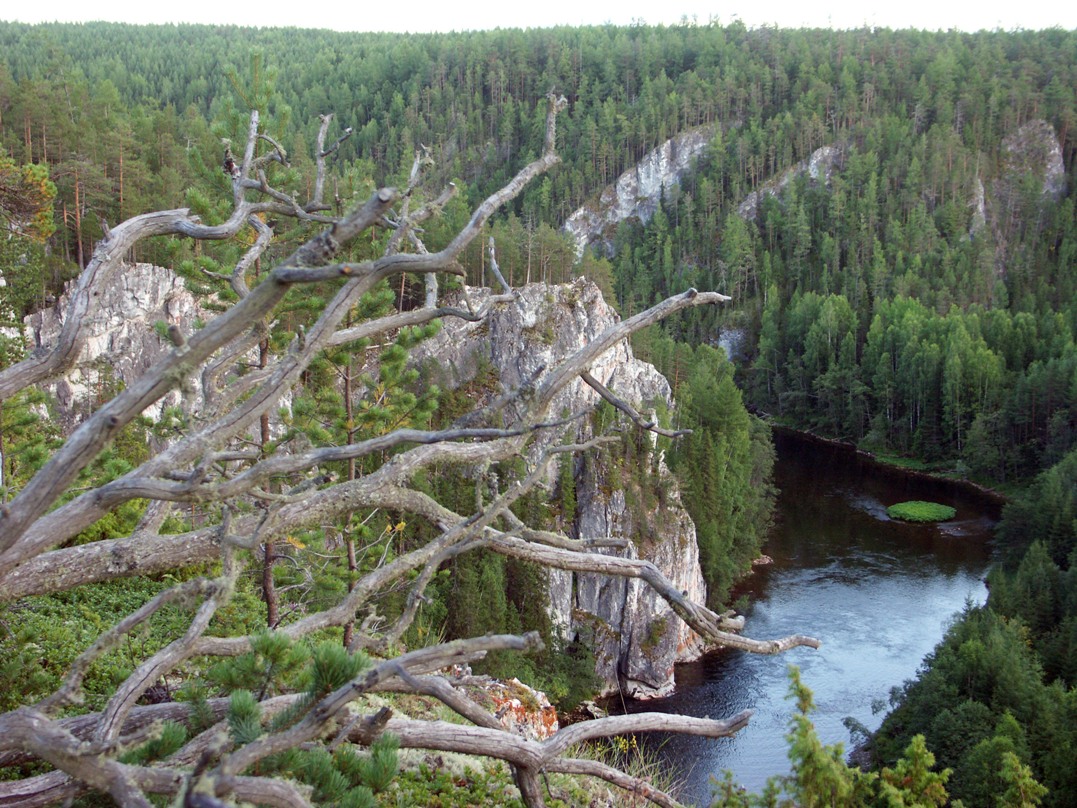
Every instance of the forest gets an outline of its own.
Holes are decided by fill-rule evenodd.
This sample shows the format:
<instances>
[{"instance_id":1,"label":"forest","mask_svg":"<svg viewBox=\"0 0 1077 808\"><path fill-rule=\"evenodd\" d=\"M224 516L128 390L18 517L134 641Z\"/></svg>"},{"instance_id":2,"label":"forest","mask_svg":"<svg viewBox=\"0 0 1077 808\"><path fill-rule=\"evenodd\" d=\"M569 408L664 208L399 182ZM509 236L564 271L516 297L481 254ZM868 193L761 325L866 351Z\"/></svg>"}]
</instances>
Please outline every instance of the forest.
<instances>
[{"instance_id":1,"label":"forest","mask_svg":"<svg viewBox=\"0 0 1077 808\"><path fill-rule=\"evenodd\" d=\"M894 691L890 713L872 741L875 768L893 767L919 735L949 777L944 791L967 806L994 805L1000 795L1016 793L1006 805L1077 805L1077 433L1077 31L958 32L788 30L711 25L561 28L412 36L224 27L0 23L0 214L10 235L0 246L0 314L6 327L52 304L114 226L136 214L184 205L215 226L228 218L232 179L220 168L225 145L239 157L252 107L275 142L288 144L289 166L274 167L273 184L287 197L312 197L320 114L351 130L328 156L326 199L338 215L385 185L406 186L417 149L429 149L431 185L455 182L457 193L426 227L424 242L436 251L466 225L472 208L511 181L519 165L542 158L548 91L565 95L556 138L559 161L485 223L509 284L591 278L627 318L693 288L732 296L726 306L692 308L633 338L634 349L668 377L678 404L672 426L694 432L668 446L669 461L696 525L710 608L720 611L762 542L770 511L771 450L764 418L851 443L895 462L967 479L1007 494L987 606L967 609L912 681ZM534 595L544 584L534 567L502 555L482 552L452 559L452 574L431 582L431 603L414 630L457 636L534 628L554 640ZM652 218L619 223L580 258L561 228L569 216L671 136L702 128L710 142L693 170L665 195ZM246 248L164 237L137 243L129 257L171 268L197 293L232 305L238 297L226 276ZM40 393L24 391L0 403L3 500L17 494L54 451L58 437L40 426ZM451 392L417 397L400 358L425 336L415 332L381 366L390 406L363 414L366 435L394 424L444 429L459 402ZM318 385L350 363L334 354L308 371L295 409L300 428L341 444L359 436L358 417ZM494 654L487 670L504 675L530 666L534 679L568 704L586 696L587 649L556 649L525 661ZM112 480L140 461L158 426L142 425L115 441L81 482ZM59 674L36 666L30 640L9 632L0 676L48 691ZM129 502L95 523L78 542L128 534L143 515ZM414 276L365 303L372 312L415 305L424 291ZM470 284L483 280L485 236L464 248L458 260ZM284 226L261 260L270 267L309 235ZM637 469L639 445L628 439L603 450L625 470ZM457 508L472 494L448 477L431 484ZM309 323L314 302L287 298L289 323ZM482 625L464 622L460 606L486 596ZM565 465L557 491L571 515L573 470ZM16 339L4 338L0 369L23 359ZM116 607L103 601L79 606L100 623ZM731 363L714 346L732 334L741 347ZM658 501L662 488L643 471L638 489ZM321 585L343 591L347 570L333 571ZM877 804L945 804L937 789L919 802ZM354 246L357 261L381 247Z\"/></svg>"}]
</instances>

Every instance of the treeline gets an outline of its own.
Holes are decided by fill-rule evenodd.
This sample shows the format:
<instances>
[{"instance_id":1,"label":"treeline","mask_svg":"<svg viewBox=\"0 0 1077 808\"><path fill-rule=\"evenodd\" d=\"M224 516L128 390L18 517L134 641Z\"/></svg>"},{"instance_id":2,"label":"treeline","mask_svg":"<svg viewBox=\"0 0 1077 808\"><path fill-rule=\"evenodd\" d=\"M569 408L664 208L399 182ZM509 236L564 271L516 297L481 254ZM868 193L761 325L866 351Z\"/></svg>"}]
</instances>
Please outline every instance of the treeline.
<instances>
[{"instance_id":1,"label":"treeline","mask_svg":"<svg viewBox=\"0 0 1077 808\"><path fill-rule=\"evenodd\" d=\"M991 152L981 152L949 124L918 133L916 120L884 114L835 151L817 179L805 167L763 193L728 204L724 216L707 213L699 200L720 183L731 158L729 139L715 141L698 171L647 225L622 224L612 241L615 287L623 308L632 311L686 287L719 288L740 302L733 317L703 312L667 326L672 336L692 342L714 341L723 329L743 334L746 348L740 362L741 380L750 404L795 425L858 442L867 448L957 463L984 480L1026 478L1058 460L1077 441L1077 368L1073 341L1077 318L1077 227L1072 195L1062 190L1075 187L1073 141L1063 140L1062 159L1051 163L1043 149L1073 135L1035 123ZM1047 165L1068 171L1048 189ZM1070 116L1073 93L1058 118Z\"/></svg>"},{"instance_id":2,"label":"treeline","mask_svg":"<svg viewBox=\"0 0 1077 808\"><path fill-rule=\"evenodd\" d=\"M0 144L20 163L49 163L59 188L65 256L84 258L103 220L115 222L146 209L180 204L192 180L190 154L198 151L208 167L220 164L222 128L209 128L259 100L245 83L252 51L263 55L262 72L277 90L263 112L274 117L278 134L300 134L291 151L298 161L308 155L319 115L332 111L355 134L341 146L338 164L381 182L402 178L419 143L431 147L445 178L460 179L470 198L480 198L505 181L514 159L538 153L542 138L542 98L551 88L566 95L571 105L559 122L562 165L524 194L515 211L525 220L559 226L568 214L668 137L694 125L717 124L721 133L698 185L688 188L687 242L672 257L683 267L698 267L724 286L716 235L734 207L759 184L810 156L818 147L849 141L873 167L853 174L839 197L855 208L843 214L856 243L836 235L834 248L806 261L820 270L834 254L870 267L874 240L876 223L889 224L888 209L873 213L867 174L875 172L878 196L901 187L899 205L908 215L920 205L933 222L938 208L960 219L974 174L994 175L1002 139L1030 120L1045 117L1059 132L1070 160L1074 120L1074 34L1065 31L939 35L907 31L788 31L709 25L566 28L409 36L203 26L143 27L100 23L32 26L0 22ZM354 187L339 188L346 204Z\"/></svg>"},{"instance_id":3,"label":"treeline","mask_svg":"<svg viewBox=\"0 0 1077 808\"><path fill-rule=\"evenodd\" d=\"M1024 478L1063 455L1077 436L1072 347L1077 311L1077 228L1072 197L1044 192L1044 144L1057 143L1066 175L1053 181L1074 187L1077 37L1071 32L750 31L741 26L605 27L416 36L196 26L27 25L0 23L0 144L18 164L48 164L56 190L57 230L32 282L23 281L15 307L22 314L49 301L108 225L141 211L187 204L212 218L209 198L226 195L222 138L241 138L245 108L258 104L274 135L289 144L292 173L277 184L303 191L318 114L333 111L353 132L334 157L332 188L341 208L376 182L401 180L420 144L431 146L441 177L460 183L459 211L505 180L515 158L536 154L541 144L542 96L552 87L571 100L559 122L561 165L527 192L497 231L500 254L513 280L565 280L574 273L572 251L554 232L567 215L666 137L697 125L714 125L716 134L699 167L645 227L624 225L613 239L614 274L591 257L584 272L613 290L626 314L690 286L726 291L737 299L737 320L706 311L669 326L675 339L708 344L723 326L744 326L750 338L741 380L750 404L798 424L886 450L960 462L975 476ZM198 258L176 240L133 256L178 268ZM484 258L477 247L468 258L474 281L484 281ZM812 172L796 170L822 146L830 150Z\"/></svg>"},{"instance_id":4,"label":"treeline","mask_svg":"<svg viewBox=\"0 0 1077 808\"><path fill-rule=\"evenodd\" d=\"M669 465L680 480L684 504L695 523L701 566L708 588L709 606L719 609L729 605L729 592L758 556L771 523L776 492L771 481L775 455L768 425L746 411L741 392L734 382L734 368L722 351L707 345L694 346L674 340L655 329L632 343L640 357L653 363L671 383L676 403L675 427L692 431L668 445Z\"/></svg>"},{"instance_id":5,"label":"treeline","mask_svg":"<svg viewBox=\"0 0 1077 808\"><path fill-rule=\"evenodd\" d=\"M874 739L875 754L880 763L895 759L914 734L923 734L941 765L954 769L949 792L971 806L991 806L1002 789L1001 762L1007 754L1016 754L1048 790L1042 804L1052 806L1077 806L1077 773L1073 766L1077 734L1077 451L1071 451L1063 460L1038 476L1027 492L1006 507L998 534L1004 561L989 574L989 600L983 608L968 608L925 662L917 679L896 690L891 699L893 708Z\"/></svg>"}]
</instances>

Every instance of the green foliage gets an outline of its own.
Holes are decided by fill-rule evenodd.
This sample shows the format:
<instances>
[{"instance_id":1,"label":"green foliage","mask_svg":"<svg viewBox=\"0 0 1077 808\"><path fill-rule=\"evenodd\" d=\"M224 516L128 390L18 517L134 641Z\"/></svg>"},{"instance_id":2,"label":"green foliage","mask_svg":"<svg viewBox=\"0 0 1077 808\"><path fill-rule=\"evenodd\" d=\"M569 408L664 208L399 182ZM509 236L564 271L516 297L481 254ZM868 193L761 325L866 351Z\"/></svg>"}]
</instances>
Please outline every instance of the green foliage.
<instances>
[{"instance_id":1,"label":"green foliage","mask_svg":"<svg viewBox=\"0 0 1077 808\"><path fill-rule=\"evenodd\" d=\"M350 653L338 643L326 641L318 644L313 651L308 691L314 699L325 696L346 684L371 665L371 659L361 652Z\"/></svg>"},{"instance_id":2,"label":"green foliage","mask_svg":"<svg viewBox=\"0 0 1077 808\"><path fill-rule=\"evenodd\" d=\"M1073 748L1075 737L1071 697L1062 688L1046 685L1038 660L1029 646L1026 630L1016 622L1005 621L988 608L968 609L926 661L917 680L907 683L893 698L894 707L873 739L877 759L885 763L916 734L923 734L942 764L953 769L950 793L970 807L991 806L1007 786L1001 781L1004 755L1016 754L1037 780L1050 790L1047 805L1068 806L1073 804L1074 774L1071 767L1061 762L1060 750Z\"/></svg>"},{"instance_id":3,"label":"green foliage","mask_svg":"<svg viewBox=\"0 0 1077 808\"><path fill-rule=\"evenodd\" d=\"M55 297L111 223L144 211L187 204L210 225L229 215L230 179L220 170L221 136L241 143L250 104L260 107L269 132L292 144L291 165L267 164L274 187L300 192L318 114L333 110L354 131L329 166L338 210L368 194L374 180L400 184L417 143L446 144L433 181L457 178L461 192L424 237L436 249L467 219L467 203L504 184L515 158L541 148L541 98L551 85L563 88L574 106L558 123L562 167L525 192L506 217L491 223L503 269L513 282L566 279L573 273L573 249L556 231L566 217L653 148L683 129L720 122L695 173L669 192L648 224L618 227L612 263L588 253L579 270L615 293L626 314L691 286L733 293L738 311L697 310L667 327L668 343L652 338L653 357L678 390L677 425L696 430L668 453L685 484L715 605L754 553L769 517L771 452L763 426L745 416L729 369L702 348L733 327L746 333L741 379L750 404L795 423L883 450L939 463L986 481L1037 478L1029 495L1009 507L1001 534L1007 569L992 574L992 615L968 612L924 668L923 687L909 686L879 742L893 761L917 726L959 782L978 783L989 768L1010 778L998 793L1015 804L1035 804L1021 765L1051 788L1045 804L1073 805L1077 662L1074 487L1077 438L1077 219L1072 191L1055 202L1002 141L1034 117L1048 119L1058 137L1069 190L1074 188L1074 32L779 31L713 24L501 31L423 37L201 26L176 29L103 24L30 26L0 22L0 224L22 231L0 243L0 321L15 322ZM144 582L7 605L0 615L0 701L29 700L53 686L73 655L122 612L160 591L158 583ZM375 393L351 416L328 380L352 367L353 344L310 371L292 409L290 439L317 438L337 445L430 419L437 396L417 385L401 359L419 335L405 331L362 385ZM532 596L543 584L532 569L484 559L441 573L408 642L485 620L491 628L544 625ZM314 582L295 596L300 609L339 595L356 572L313 562L362 538L361 569L421 540L422 529L391 515L385 529L357 513L349 522L292 538L293 561L276 570L282 583ZM1 498L9 497L42 464L54 441L39 397L23 394L0 403ZM176 267L191 287L226 304L235 295L223 279L245 245L194 245L185 239L140 244L136 258ZM600 458L611 484L629 488L643 536L665 492L649 447L627 438L616 455ZM88 705L98 707L114 682L179 626L179 611L167 610L92 668L86 685ZM738 207L761 184L836 143L843 151L825 183L799 173L743 218ZM79 486L115 479L139 460L149 434L141 426L122 435ZM287 686L297 667L265 657L242 675L256 692ZM334 286L289 293L280 329L295 331ZM253 588L245 585L210 630L252 630ZM587 661L573 652L543 663L554 688L568 695ZM129 533L142 512L131 503L83 533L80 542ZM384 288L361 304L356 316L415 301L421 284L407 278L399 289ZM576 466L560 473L562 527L570 528ZM981 228L971 204L982 182L997 217ZM478 243L462 260L470 279L479 281L484 260ZM275 70L262 54L285 53L304 69ZM348 259L379 253L385 235L356 246ZM19 360L22 345L0 342L0 365ZM335 795L324 760L309 766ZM520 506L549 519L547 504L531 499ZM443 400L444 413L465 406L463 393ZM282 233L281 255L305 230ZM459 616L481 600L490 616ZM185 426L171 415L157 436ZM391 593L378 608L399 609L400 598ZM1005 726L1008 709L1025 739ZM196 513L169 518L176 528ZM329 659L321 675L337 681ZM54 224L52 207L69 212Z\"/></svg>"},{"instance_id":4,"label":"green foliage","mask_svg":"<svg viewBox=\"0 0 1077 808\"><path fill-rule=\"evenodd\" d=\"M1047 789L1035 781L1029 768L1023 764L1019 757L1012 752L1005 752L1002 760L1001 779L1006 789L997 797L997 805L1001 808L1031 808L1041 805L1043 799L1048 793Z\"/></svg>"},{"instance_id":5,"label":"green foliage","mask_svg":"<svg viewBox=\"0 0 1077 808\"><path fill-rule=\"evenodd\" d=\"M703 345L693 348L654 331L635 345L641 356L655 363L673 384L677 410L678 427L692 429L692 435L675 440L669 452L669 462L687 495L682 499L695 524L702 569L708 585L709 606L723 606L735 581L749 569L751 561L757 556L772 518L774 492L771 482L774 455L768 427L748 415L733 379L734 368L721 351Z\"/></svg>"},{"instance_id":6,"label":"green foliage","mask_svg":"<svg viewBox=\"0 0 1077 808\"><path fill-rule=\"evenodd\" d=\"M790 731L787 737L792 774L770 778L762 794L750 794L737 787L729 771L716 785L715 808L848 808L871 806L879 808L934 808L948 804L947 784L951 770L933 771L936 757L928 750L923 735L915 735L893 768L884 768L878 773L866 772L846 764L842 745L823 745L819 739L809 717L814 707L812 693L802 682L798 670L790 665L790 698L796 702L797 710L790 722Z\"/></svg>"},{"instance_id":7,"label":"green foliage","mask_svg":"<svg viewBox=\"0 0 1077 808\"><path fill-rule=\"evenodd\" d=\"M863 789L859 770L848 767L844 760L844 751L841 745L825 746L819 740L808 717L814 708L813 694L802 684L797 669L791 669L789 697L796 702L797 710L790 723L790 732L786 737L790 745L789 756L794 773L784 781L784 789L793 799L795 804L811 808L826 806L855 804L854 794Z\"/></svg>"},{"instance_id":8,"label":"green foliage","mask_svg":"<svg viewBox=\"0 0 1077 808\"><path fill-rule=\"evenodd\" d=\"M41 414L45 404L45 395L37 390L23 391L0 403L0 494L0 502L10 499L45 463L60 440L58 428ZM0 348L6 340L0 339Z\"/></svg>"},{"instance_id":9,"label":"green foliage","mask_svg":"<svg viewBox=\"0 0 1077 808\"><path fill-rule=\"evenodd\" d=\"M879 778L879 804L892 808L908 806L941 806L947 803L946 784L951 771L934 772L935 756L928 750L923 735L916 735L894 768L883 768Z\"/></svg>"},{"instance_id":10,"label":"green foliage","mask_svg":"<svg viewBox=\"0 0 1077 808\"><path fill-rule=\"evenodd\" d=\"M369 756L364 757L357 755L349 749L341 747L335 755L339 767L354 785L366 782L375 793L386 789L398 772L397 750L399 745L398 741L393 735L383 734L372 744Z\"/></svg>"},{"instance_id":11,"label":"green foliage","mask_svg":"<svg viewBox=\"0 0 1077 808\"><path fill-rule=\"evenodd\" d=\"M478 805L496 805L508 808L522 808L523 804L507 772L499 768L482 768L468 767L457 773L445 767L433 767L424 761L417 768L404 770L391 788L385 792L379 804L384 806L399 805L411 805L434 806L438 808L467 808Z\"/></svg>"},{"instance_id":12,"label":"green foliage","mask_svg":"<svg viewBox=\"0 0 1077 808\"><path fill-rule=\"evenodd\" d=\"M913 522L934 522L951 520L956 514L955 508L937 503L922 501L907 501L892 505L887 508L887 513L890 518Z\"/></svg>"},{"instance_id":13,"label":"green foliage","mask_svg":"<svg viewBox=\"0 0 1077 808\"><path fill-rule=\"evenodd\" d=\"M292 642L286 635L279 632L264 630L251 637L252 651L213 666L207 673L208 680L224 692L243 690L257 694L255 698L260 701L269 696L279 694L294 686L299 671L306 665L311 655L306 645Z\"/></svg>"},{"instance_id":14,"label":"green foliage","mask_svg":"<svg viewBox=\"0 0 1077 808\"><path fill-rule=\"evenodd\" d=\"M165 722L154 737L142 745L126 753L120 757L120 762L136 765L145 765L149 762L167 757L180 749L188 738L188 731L186 727L174 722Z\"/></svg>"},{"instance_id":15,"label":"green foliage","mask_svg":"<svg viewBox=\"0 0 1077 808\"><path fill-rule=\"evenodd\" d=\"M321 642L310 653L283 634L266 631L252 639L253 652L217 665L215 679L229 687L253 678L261 681L262 692L257 697L248 689L233 690L226 717L232 739L237 746L253 742L265 734L260 700L271 691L270 682L276 684L288 678L302 665L303 695L294 705L273 719L271 729L280 730L298 721L323 697L345 685L370 665L370 659L363 654L351 654L337 642ZM355 808L374 808L376 794L388 788L398 773L397 738L382 734L364 755L344 745L332 753L322 748L292 749L266 759L260 765L260 773L286 776L312 787L314 804L330 804Z\"/></svg>"},{"instance_id":16,"label":"green foliage","mask_svg":"<svg viewBox=\"0 0 1077 808\"><path fill-rule=\"evenodd\" d=\"M20 166L7 156L0 153L0 224L7 235L13 233L34 241L42 242L56 230L53 220L53 204L57 191L55 184L50 180L48 166L30 163Z\"/></svg>"},{"instance_id":17,"label":"green foliage","mask_svg":"<svg viewBox=\"0 0 1077 808\"><path fill-rule=\"evenodd\" d=\"M257 699L248 690L238 690L232 693L227 714L227 719L230 733L234 742L238 745L245 745L258 739L263 733L261 722L261 708Z\"/></svg>"},{"instance_id":18,"label":"green foliage","mask_svg":"<svg viewBox=\"0 0 1077 808\"><path fill-rule=\"evenodd\" d=\"M999 532L999 539L1005 550L1010 564L1021 558L1033 542L1041 541L1054 563L1062 569L1068 569L1072 555L1077 547L1077 448L1067 454L1062 460L1039 475L1025 494L1007 505Z\"/></svg>"},{"instance_id":19,"label":"green foliage","mask_svg":"<svg viewBox=\"0 0 1077 808\"><path fill-rule=\"evenodd\" d=\"M0 614L0 709L5 710L32 703L57 687L71 664L100 634L174 582L138 579L119 583L103 583L86 586L73 591L29 598L4 605ZM84 681L85 705L91 709L101 709L114 690L145 657L161 649L186 629L190 616L189 607L165 606L147 623L134 632L123 637L120 643L91 666Z\"/></svg>"}]
</instances>

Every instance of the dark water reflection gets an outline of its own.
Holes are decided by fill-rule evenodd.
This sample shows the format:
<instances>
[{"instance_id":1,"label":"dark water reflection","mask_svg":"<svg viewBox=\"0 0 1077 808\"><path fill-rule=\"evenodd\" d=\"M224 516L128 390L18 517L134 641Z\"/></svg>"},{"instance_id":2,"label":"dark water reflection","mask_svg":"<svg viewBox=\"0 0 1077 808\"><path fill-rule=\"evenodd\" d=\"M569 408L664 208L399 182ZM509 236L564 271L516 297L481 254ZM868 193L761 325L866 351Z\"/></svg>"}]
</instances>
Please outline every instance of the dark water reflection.
<instances>
[{"instance_id":1,"label":"dark water reflection","mask_svg":"<svg viewBox=\"0 0 1077 808\"><path fill-rule=\"evenodd\" d=\"M969 600L980 603L987 597L982 580L990 560L989 538L997 513L992 505L959 491L891 474L848 453L781 435L776 438L778 453L779 517L764 549L776 563L758 569L743 590L750 598L745 634L762 640L796 633L813 635L823 642L820 650L797 649L775 658L734 651L719 652L678 668L676 693L668 699L625 705L629 711L654 710L720 718L749 707L755 711L751 724L734 738L715 740L680 737L665 738L660 753L683 779L682 801L698 805L709 804L711 775L730 769L742 785L757 792L769 776L788 772L786 734L793 707L785 697L788 690L787 665L796 664L815 697L814 723L824 743L850 742L842 718L852 716L874 730L882 719L871 707L886 700L891 689L914 675L921 661L942 636L954 614ZM916 526L888 520L885 506L908 499L928 499L956 507L956 520L941 526Z\"/></svg>"}]
</instances>

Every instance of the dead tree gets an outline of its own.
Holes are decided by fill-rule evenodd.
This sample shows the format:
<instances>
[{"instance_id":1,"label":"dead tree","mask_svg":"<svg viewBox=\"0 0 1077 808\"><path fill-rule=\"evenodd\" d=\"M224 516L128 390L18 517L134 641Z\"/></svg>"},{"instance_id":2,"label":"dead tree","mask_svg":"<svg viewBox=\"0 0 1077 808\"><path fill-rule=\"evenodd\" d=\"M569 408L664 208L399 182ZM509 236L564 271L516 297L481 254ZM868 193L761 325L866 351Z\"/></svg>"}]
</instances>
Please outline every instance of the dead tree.
<instances>
[{"instance_id":1,"label":"dead tree","mask_svg":"<svg viewBox=\"0 0 1077 808\"><path fill-rule=\"evenodd\" d=\"M193 334L169 333L173 346L166 358L96 411L70 435L36 476L0 509L0 601L219 561L220 574L194 578L165 591L100 636L74 664L62 686L41 702L0 715L0 761L38 759L52 765L54 772L0 785L0 804L26 806L57 803L89 789L107 793L121 806L149 806L148 794L185 794L185 804L223 805L235 800L290 807L308 805L311 796L290 782L256 776L257 764L284 748L346 742L368 744L382 732L394 733L405 747L458 751L502 759L511 764L526 805L544 805L539 779L543 771L593 775L669 806L671 797L611 767L571 755L574 744L604 735L654 729L723 737L745 725L747 714L714 721L652 714L603 719L569 727L542 744L511 735L439 671L494 650L536 648L538 636L486 636L393 654L433 573L447 560L477 547L561 569L643 578L697 632L710 642L766 654L817 642L802 636L760 642L738 636L728 619L686 599L651 563L593 553L594 544L526 527L513 517L509 508L542 479L543 460L556 453L585 451L589 446L548 439L526 478L479 501L471 513L457 513L411 484L418 473L438 465L480 470L526 453L538 434L562 436L573 417L547 412L557 392L580 377L622 410L628 406L589 377L594 361L635 331L689 307L719 304L722 294L688 291L612 327L547 374L492 426L458 426L438 431L406 429L342 446L318 446L268 455L236 449L325 348L443 317L483 318L487 312L439 306L436 273L455 272L455 260L497 209L558 160L554 150L556 116L564 101L550 97L544 154L476 208L469 222L443 250L429 254L421 243L419 224L437 213L454 191L451 186L427 204L410 206L419 171L406 189L382 188L351 214L336 219L323 201L330 117L323 118L317 145L317 176L312 200L302 205L266 182L266 163L286 159L279 145L256 157L256 144L267 141L252 113L244 154L231 168L235 210L224 224L208 227L183 209L139 215L111 229L76 282L59 342L0 372L0 400L69 369L86 340L84 325L95 313L96 290L113 274L125 272L124 257L142 239L164 235L210 240L233 238L249 227L254 242L228 279L240 301ZM243 745L222 744L204 732L160 764L138 765L118 761L118 751L147 736L165 714L183 721L184 705L136 706L146 689L194 657L234 657L251 649L251 636L206 637L205 627L228 595L248 553L304 527L325 524L363 508L384 508L436 526L436 538L369 571L335 605L280 627L292 639L352 623L374 596L391 586L411 586L407 605L392 621L356 627L350 649L369 649L379 658L371 669L307 707L299 720ZM204 402L190 429L126 475L86 492L69 494L78 474L140 413L197 374L203 383ZM191 604L194 615L184 635L148 658L117 688L103 712L61 720L60 709L79 701L83 677L92 662L168 603ZM264 323L291 287L328 279L344 281L310 328L261 368L244 361L264 338ZM355 715L356 699L378 690L432 694L470 722L470 727L404 719L382 713ZM362 296L383 280L407 272L427 276L426 306L356 324L346 319ZM325 227L251 288L247 274L274 236L265 220L291 217ZM150 501L140 525L125 537L70 547L66 543L116 507L137 497ZM384 256L360 263L338 262L342 246L373 227L393 230ZM218 511L210 524L178 534L160 532L168 509L192 502ZM329 480L318 468L365 457L388 457L375 471L346 480ZM284 696L265 702L266 715L296 699ZM505 283L486 307L513 299Z\"/></svg>"}]
</instances>

